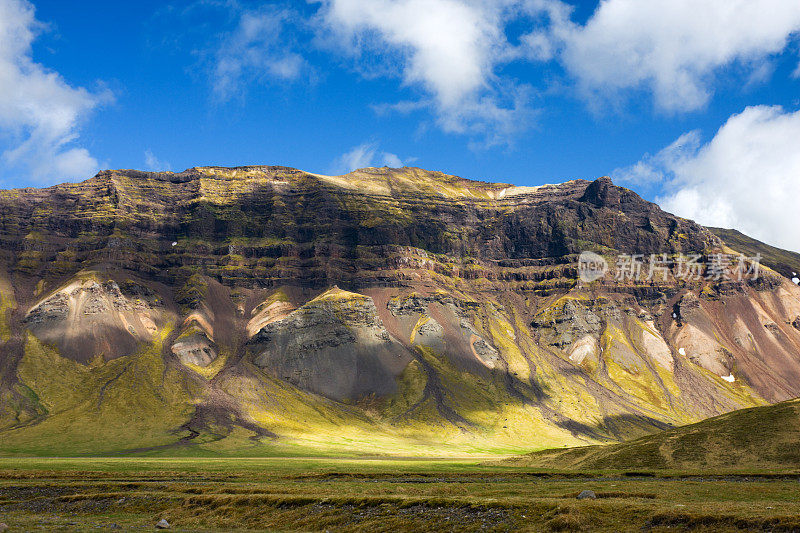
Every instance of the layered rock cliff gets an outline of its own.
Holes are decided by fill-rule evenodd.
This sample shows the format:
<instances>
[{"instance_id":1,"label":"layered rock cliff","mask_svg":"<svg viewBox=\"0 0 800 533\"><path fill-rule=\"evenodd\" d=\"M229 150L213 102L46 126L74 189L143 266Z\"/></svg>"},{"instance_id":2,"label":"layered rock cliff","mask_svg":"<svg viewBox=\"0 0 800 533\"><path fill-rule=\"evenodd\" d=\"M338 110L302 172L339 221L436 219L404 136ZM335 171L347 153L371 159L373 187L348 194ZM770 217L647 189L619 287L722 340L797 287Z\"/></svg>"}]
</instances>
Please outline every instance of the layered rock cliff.
<instances>
[{"instance_id":1,"label":"layered rock cliff","mask_svg":"<svg viewBox=\"0 0 800 533\"><path fill-rule=\"evenodd\" d=\"M508 450L623 439L745 407L800 396L800 289L786 277L800 268L793 254L771 250L757 279L681 278L674 265L647 279L615 278L612 272L589 283L578 279L577 254L590 249L613 263L618 254L702 255L752 253L754 244L669 214L606 178L533 187L478 182L420 169L363 169L344 176L322 176L282 167L204 167L177 173L106 171L83 183L0 192L0 453L86 453L172 450L175 446L215 452L266 453L280 447L343 448L365 451Z\"/></svg>"}]
</instances>

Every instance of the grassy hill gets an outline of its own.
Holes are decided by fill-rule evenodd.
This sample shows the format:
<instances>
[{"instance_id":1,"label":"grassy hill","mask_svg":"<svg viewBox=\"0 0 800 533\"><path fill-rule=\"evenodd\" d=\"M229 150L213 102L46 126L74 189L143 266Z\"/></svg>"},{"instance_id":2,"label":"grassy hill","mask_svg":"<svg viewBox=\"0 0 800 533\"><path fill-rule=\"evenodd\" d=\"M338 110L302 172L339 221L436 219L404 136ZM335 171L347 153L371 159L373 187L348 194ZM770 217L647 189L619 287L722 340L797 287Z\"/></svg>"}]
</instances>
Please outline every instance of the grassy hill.
<instances>
[{"instance_id":1,"label":"grassy hill","mask_svg":"<svg viewBox=\"0 0 800 533\"><path fill-rule=\"evenodd\" d=\"M800 273L800 254L774 247L749 237L734 229L728 229L708 227L707 229L722 239L732 248L749 256L761 255L763 264L789 278L793 277L795 273Z\"/></svg>"},{"instance_id":2,"label":"grassy hill","mask_svg":"<svg viewBox=\"0 0 800 533\"><path fill-rule=\"evenodd\" d=\"M521 457L505 460L505 464L553 469L580 470L656 470L732 472L746 472L777 471L783 473L800 472L800 398L773 405L741 410L621 444L591 446L554 450L546 450Z\"/></svg>"}]
</instances>

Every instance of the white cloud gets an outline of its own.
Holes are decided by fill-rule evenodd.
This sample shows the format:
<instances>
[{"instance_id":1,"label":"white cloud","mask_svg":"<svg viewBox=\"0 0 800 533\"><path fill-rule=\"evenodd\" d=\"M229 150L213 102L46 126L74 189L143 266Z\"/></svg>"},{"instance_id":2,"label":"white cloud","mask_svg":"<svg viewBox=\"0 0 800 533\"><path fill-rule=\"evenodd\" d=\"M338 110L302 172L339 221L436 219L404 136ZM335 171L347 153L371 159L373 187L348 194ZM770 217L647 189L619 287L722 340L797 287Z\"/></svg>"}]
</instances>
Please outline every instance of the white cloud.
<instances>
[{"instance_id":1,"label":"white cloud","mask_svg":"<svg viewBox=\"0 0 800 533\"><path fill-rule=\"evenodd\" d=\"M481 9L463 2L448 0L333 0L325 5L324 21L346 38L366 40L370 37L377 38L380 42L402 50L403 74L406 83L420 83L433 93L439 105L446 108L456 106L485 87L486 79L491 71L491 50L502 38L497 24L484 17Z\"/></svg>"},{"instance_id":2,"label":"white cloud","mask_svg":"<svg viewBox=\"0 0 800 533\"><path fill-rule=\"evenodd\" d=\"M366 64L380 63L379 74L395 73L402 78L404 86L420 88L426 94L420 101L433 109L440 127L448 132L478 134L485 137L487 144L503 142L511 134L528 126L529 113L527 108L528 88L520 83L500 78L497 73L497 67L510 59L511 48L504 33L511 7L522 5L518 0L486 1L452 0L317 0L322 3L319 19L339 45Z\"/></svg>"},{"instance_id":3,"label":"white cloud","mask_svg":"<svg viewBox=\"0 0 800 533\"><path fill-rule=\"evenodd\" d=\"M701 142L700 130L693 130L682 135L672 143L654 155L645 154L639 162L631 166L614 170L612 174L618 182L633 185L640 185L663 181L665 172L669 174L683 162L696 154L699 149Z\"/></svg>"},{"instance_id":4,"label":"white cloud","mask_svg":"<svg viewBox=\"0 0 800 533\"><path fill-rule=\"evenodd\" d=\"M171 171L171 166L168 162L161 160L154 155L152 151L148 149L144 152L145 160L145 166L147 170L154 171Z\"/></svg>"},{"instance_id":5,"label":"white cloud","mask_svg":"<svg viewBox=\"0 0 800 533\"><path fill-rule=\"evenodd\" d=\"M336 158L332 164L330 170L331 174L344 174L360 168L379 166L385 166L394 168L398 168L404 166L404 162L398 155L388 152L380 151L377 143L363 143ZM415 158L406 158L405 163L415 160Z\"/></svg>"},{"instance_id":6,"label":"white cloud","mask_svg":"<svg viewBox=\"0 0 800 533\"><path fill-rule=\"evenodd\" d=\"M312 70L307 60L294 51L293 34L285 29L316 27L318 44L349 56L359 74L366 78L399 77L403 87L418 91L418 96L399 102L371 102L373 108L382 112L412 112L424 109L431 112L441 130L472 136L473 144L488 146L512 142L514 135L530 127L534 117L531 86L507 74L506 67L512 63L532 62L560 63L592 105L608 100L615 102L636 91L652 92L657 108L671 113L701 109L713 95L716 74L741 71L743 84L763 83L774 72L769 58L785 50L800 29L800 3L796 0L602 0L584 25L571 21L573 6L561 0L307 0L319 5L316 16L304 27L298 11L268 7L247 12L235 2L224 3L238 18L236 29L225 36L214 53L213 82L215 95L224 101L240 93L245 85L255 80L293 80ZM513 44L508 38L521 26L529 29Z\"/></svg>"},{"instance_id":7,"label":"white cloud","mask_svg":"<svg viewBox=\"0 0 800 533\"><path fill-rule=\"evenodd\" d=\"M800 30L800 3L796 0L603 0L585 25L576 25L563 17L564 5L557 0L540 0L540 5L550 5L552 25L545 31L536 31L522 41L532 41L536 55L547 57L547 36L551 46L560 47L560 59L587 94L614 98L628 90L645 88L652 91L657 106L664 111L689 111L702 108L712 95L715 74L722 68L736 64L763 76L770 71L756 72L771 55L782 52L794 34Z\"/></svg>"},{"instance_id":8,"label":"white cloud","mask_svg":"<svg viewBox=\"0 0 800 533\"><path fill-rule=\"evenodd\" d=\"M583 26L571 21L573 6L560 0L314 0L320 3L319 26L327 29L328 37L354 57L364 76L399 76L405 86L419 89L424 93L418 102L401 102L402 109L431 108L444 131L483 136L487 145L507 142L515 133L530 126L532 87L503 75L503 67L515 61L560 62L593 106L602 101L616 101L640 89L651 92L660 111L683 112L702 108L713 94L716 76L724 69L728 72L741 71L744 84L762 83L773 74L769 58L782 52L800 29L800 3L796 0L603 0ZM509 25L526 25L531 29L515 44L509 43ZM391 104L375 107L384 110L394 109Z\"/></svg>"},{"instance_id":9,"label":"white cloud","mask_svg":"<svg viewBox=\"0 0 800 533\"><path fill-rule=\"evenodd\" d=\"M786 112L781 107L755 106L729 118L709 143L702 145L696 132L682 136L683 144L674 143L654 156L647 156L634 166L619 173L627 172L640 178L663 181L663 194L657 200L665 210L710 226L736 228L753 237L784 248L800 251L800 211L797 207L797 195L800 184L800 151L797 146L800 135L800 111Z\"/></svg>"},{"instance_id":10,"label":"white cloud","mask_svg":"<svg viewBox=\"0 0 800 533\"><path fill-rule=\"evenodd\" d=\"M238 12L238 21L235 29L224 35L213 56L212 83L215 96L222 100L227 100L240 94L246 84L255 80L293 80L299 78L308 67L304 58L291 50L284 27L294 16L288 11L265 7L259 10Z\"/></svg>"},{"instance_id":11,"label":"white cloud","mask_svg":"<svg viewBox=\"0 0 800 533\"><path fill-rule=\"evenodd\" d=\"M387 166L393 168L397 168L402 167L404 163L396 154L385 152L381 153L382 166Z\"/></svg>"},{"instance_id":12,"label":"white cloud","mask_svg":"<svg viewBox=\"0 0 800 533\"><path fill-rule=\"evenodd\" d=\"M0 0L0 144L3 148L2 156L3 174L28 177L39 184L88 177L98 170L98 163L85 148L73 146L79 135L80 125L97 106L111 98L107 92L92 93L83 88L71 86L58 74L33 61L31 45L37 34L44 27L35 18L33 6L25 0Z\"/></svg>"}]
</instances>

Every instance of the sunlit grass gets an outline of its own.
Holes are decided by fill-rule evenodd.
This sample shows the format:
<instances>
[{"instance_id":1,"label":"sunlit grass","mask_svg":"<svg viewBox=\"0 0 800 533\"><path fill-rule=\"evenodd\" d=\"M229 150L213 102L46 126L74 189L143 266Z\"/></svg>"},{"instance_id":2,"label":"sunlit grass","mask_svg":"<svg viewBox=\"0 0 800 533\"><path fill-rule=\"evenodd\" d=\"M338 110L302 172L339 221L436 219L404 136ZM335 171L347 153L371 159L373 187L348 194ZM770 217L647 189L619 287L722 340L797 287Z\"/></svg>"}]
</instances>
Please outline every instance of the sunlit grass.
<instances>
[{"instance_id":1,"label":"sunlit grass","mask_svg":"<svg viewBox=\"0 0 800 533\"><path fill-rule=\"evenodd\" d=\"M321 531L325 530L348 531L625 531L690 529L702 531L793 530L800 527L800 501L796 498L797 479L746 477L681 477L678 471L666 476L651 476L585 472L578 474L482 463L472 458L428 459L383 459L298 457L250 458L0 458L0 511L4 521L17 530L42 529L88 530L117 524L127 528L150 529L161 518L167 519L175 529L197 531ZM576 494L585 489L594 490L597 500L577 500Z\"/></svg>"}]
</instances>

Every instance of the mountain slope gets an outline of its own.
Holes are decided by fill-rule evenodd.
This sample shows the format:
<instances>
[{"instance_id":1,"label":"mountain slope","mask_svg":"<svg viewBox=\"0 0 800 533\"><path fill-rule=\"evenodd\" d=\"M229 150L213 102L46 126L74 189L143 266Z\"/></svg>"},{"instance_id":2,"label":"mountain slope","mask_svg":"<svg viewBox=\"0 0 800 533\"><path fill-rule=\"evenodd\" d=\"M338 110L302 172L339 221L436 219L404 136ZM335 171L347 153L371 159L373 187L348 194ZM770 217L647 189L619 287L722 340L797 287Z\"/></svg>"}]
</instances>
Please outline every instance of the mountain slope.
<instances>
[{"instance_id":1,"label":"mountain slope","mask_svg":"<svg viewBox=\"0 0 800 533\"><path fill-rule=\"evenodd\" d=\"M800 399L777 404L736 411L700 422L620 444L572 448L567 450L548 450L505 461L502 463L553 469L619 469L664 469L686 471L750 471L767 470L788 473L797 472L800 467L800 449L797 445L800 440Z\"/></svg>"},{"instance_id":2,"label":"mountain slope","mask_svg":"<svg viewBox=\"0 0 800 533\"><path fill-rule=\"evenodd\" d=\"M709 230L722 239L731 247L742 253L752 256L760 254L764 264L788 278L796 277L800 270L800 254L780 249L761 242L747 236L736 230L710 227Z\"/></svg>"},{"instance_id":3,"label":"mountain slope","mask_svg":"<svg viewBox=\"0 0 800 533\"><path fill-rule=\"evenodd\" d=\"M765 268L758 280L680 279L673 267L662 278L617 280L611 272L591 284L577 280L577 254L586 249L602 254L613 266L616 254L708 254L737 248L701 226L669 214L606 178L530 188L479 182L419 169L363 169L344 176L321 176L283 167L202 167L174 174L107 170L82 183L0 192L0 453L288 453L299 450L424 454L504 452L624 440L733 410L800 397L800 288L778 273Z\"/></svg>"}]
</instances>

